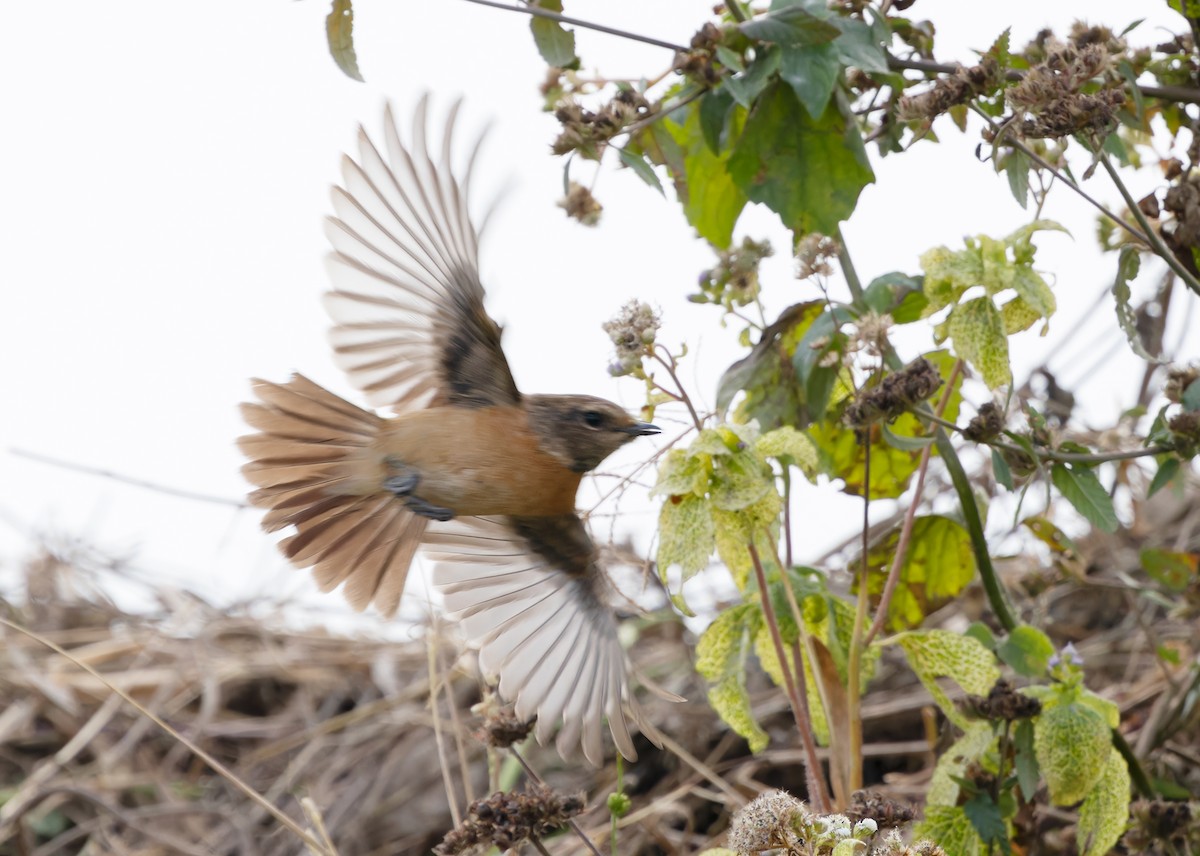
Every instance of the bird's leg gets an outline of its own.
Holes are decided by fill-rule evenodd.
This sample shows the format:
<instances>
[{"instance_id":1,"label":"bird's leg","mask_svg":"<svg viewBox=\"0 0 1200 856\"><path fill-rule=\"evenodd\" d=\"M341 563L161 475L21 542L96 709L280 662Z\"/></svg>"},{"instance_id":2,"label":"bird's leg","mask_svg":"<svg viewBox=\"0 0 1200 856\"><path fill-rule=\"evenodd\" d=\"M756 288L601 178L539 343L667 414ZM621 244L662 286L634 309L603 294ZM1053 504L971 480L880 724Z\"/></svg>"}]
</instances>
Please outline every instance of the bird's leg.
<instances>
[{"instance_id":1,"label":"bird's leg","mask_svg":"<svg viewBox=\"0 0 1200 856\"><path fill-rule=\"evenodd\" d=\"M384 488L398 497L405 498L411 496L421 480L418 470L405 464L401 459L389 455L384 461L391 475L386 478L383 483Z\"/></svg>"},{"instance_id":2,"label":"bird's leg","mask_svg":"<svg viewBox=\"0 0 1200 856\"><path fill-rule=\"evenodd\" d=\"M383 487L401 499L409 510L417 515L441 522L451 520L456 515L452 509L435 505L413 494L420 482L420 475L418 471L394 456L390 456L384 460L391 474L384 480Z\"/></svg>"}]
</instances>

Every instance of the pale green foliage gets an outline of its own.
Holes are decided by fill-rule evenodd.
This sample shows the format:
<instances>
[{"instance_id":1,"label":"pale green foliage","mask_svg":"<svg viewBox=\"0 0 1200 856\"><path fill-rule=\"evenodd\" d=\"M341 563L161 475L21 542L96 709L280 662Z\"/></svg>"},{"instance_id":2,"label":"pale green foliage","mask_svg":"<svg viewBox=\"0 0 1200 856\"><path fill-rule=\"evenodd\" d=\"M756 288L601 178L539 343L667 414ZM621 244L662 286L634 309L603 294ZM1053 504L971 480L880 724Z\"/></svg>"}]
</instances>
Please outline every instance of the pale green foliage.
<instances>
[{"instance_id":1,"label":"pale green foliage","mask_svg":"<svg viewBox=\"0 0 1200 856\"><path fill-rule=\"evenodd\" d=\"M795 463L808 478L815 478L818 468L818 455L816 447L809 437L790 426L783 426L760 436L756 444L756 451L763 456L774 457L790 456Z\"/></svg>"},{"instance_id":2,"label":"pale green foliage","mask_svg":"<svg viewBox=\"0 0 1200 856\"><path fill-rule=\"evenodd\" d=\"M1100 713L1088 706L1072 700L1044 709L1034 723L1034 746L1039 766L1048 786L1051 800L1058 805L1072 805L1085 797L1094 786L1108 759L1111 748L1111 730Z\"/></svg>"},{"instance_id":3,"label":"pale green foliage","mask_svg":"<svg viewBox=\"0 0 1200 856\"><path fill-rule=\"evenodd\" d=\"M702 634L696 647L696 670L709 683L708 696L709 703L722 719L738 734L747 740L752 752L762 751L768 743L768 735L753 717L745 684L746 659L750 638L760 620L754 605L744 604L725 610Z\"/></svg>"},{"instance_id":4,"label":"pale green foliage","mask_svg":"<svg viewBox=\"0 0 1200 856\"><path fill-rule=\"evenodd\" d=\"M997 739L991 724L985 721L970 723L963 734L938 760L926 794L926 806L955 806L959 798L961 787L955 779L963 777L969 765L980 760L995 744Z\"/></svg>"},{"instance_id":5,"label":"pale green foliage","mask_svg":"<svg viewBox=\"0 0 1200 856\"><path fill-rule=\"evenodd\" d=\"M969 720L950 700L935 680L939 677L949 677L967 692L985 696L1000 676L992 653L975 638L944 630L904 632L897 637L911 667L948 719L964 731L969 727Z\"/></svg>"},{"instance_id":6,"label":"pale green foliage","mask_svg":"<svg viewBox=\"0 0 1200 856\"><path fill-rule=\"evenodd\" d=\"M987 852L987 848L973 824L961 808L953 806L931 806L926 807L924 820L915 826L913 833L915 837L926 838L936 842L947 853L956 856L982 856Z\"/></svg>"},{"instance_id":7,"label":"pale green foliage","mask_svg":"<svg viewBox=\"0 0 1200 856\"><path fill-rule=\"evenodd\" d=\"M670 566L680 566L684 581L704 568L715 546L713 521L703 500L695 495L686 495L671 498L664 502L659 517L659 542L656 560L661 573L665 573Z\"/></svg>"},{"instance_id":8,"label":"pale green foliage","mask_svg":"<svg viewBox=\"0 0 1200 856\"><path fill-rule=\"evenodd\" d=\"M1102 856L1110 851L1123 833L1128 821L1130 798L1130 775L1125 761L1116 750L1112 749L1096 784L1085 799L1080 809L1077 830L1077 840L1081 843L1084 856Z\"/></svg>"},{"instance_id":9,"label":"pale green foliage","mask_svg":"<svg viewBox=\"0 0 1200 856\"><path fill-rule=\"evenodd\" d=\"M1033 268L1035 249L1031 242L1032 234L1044 230L1065 231L1061 226L1049 220L1039 220L1020 228L1001 241L982 234L965 240L965 250L953 251L946 247L936 247L923 254L919 263L925 273L924 292L928 302L924 315L931 315L946 307L951 307L946 320L935 328L935 341L951 340L956 354L978 370L989 387L993 389L1011 381L1007 337L1030 327L1040 319L1048 319L1056 309L1055 297L1048 284ZM986 296L960 302L965 292L975 286L982 286ZM1000 305L995 299L1003 295L1009 298Z\"/></svg>"},{"instance_id":10,"label":"pale green foliage","mask_svg":"<svg viewBox=\"0 0 1200 856\"><path fill-rule=\"evenodd\" d=\"M804 672L806 697L813 734L817 743L823 746L829 745L830 736L828 722L809 658L802 649L801 659ZM777 653L768 628L764 623L758 630L754 639L754 650L764 670L777 686L784 687L785 682Z\"/></svg>"}]
</instances>

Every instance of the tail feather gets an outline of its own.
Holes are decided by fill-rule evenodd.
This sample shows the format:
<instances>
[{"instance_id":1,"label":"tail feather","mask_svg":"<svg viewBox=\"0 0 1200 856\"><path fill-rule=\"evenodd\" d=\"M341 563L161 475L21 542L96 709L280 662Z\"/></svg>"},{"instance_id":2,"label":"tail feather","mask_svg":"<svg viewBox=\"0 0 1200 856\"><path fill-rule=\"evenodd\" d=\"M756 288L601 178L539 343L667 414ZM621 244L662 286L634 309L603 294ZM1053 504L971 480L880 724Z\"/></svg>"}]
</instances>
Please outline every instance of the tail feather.
<instances>
[{"instance_id":1,"label":"tail feather","mask_svg":"<svg viewBox=\"0 0 1200 856\"><path fill-rule=\"evenodd\" d=\"M387 616L397 610L409 567L424 532L426 521L408 511L379 485L377 453L371 448L385 421L372 412L354 406L302 376L294 375L286 385L257 380L251 386L259 401L242 405L243 417L258 432L238 439L239 447L249 460L242 472L257 489L250 494L251 504L267 510L261 523L268 532L293 527L294 533L280 542L280 549L294 565L313 568L314 577L323 592L344 584L344 594L353 607L360 610L372 603Z\"/></svg>"}]
</instances>

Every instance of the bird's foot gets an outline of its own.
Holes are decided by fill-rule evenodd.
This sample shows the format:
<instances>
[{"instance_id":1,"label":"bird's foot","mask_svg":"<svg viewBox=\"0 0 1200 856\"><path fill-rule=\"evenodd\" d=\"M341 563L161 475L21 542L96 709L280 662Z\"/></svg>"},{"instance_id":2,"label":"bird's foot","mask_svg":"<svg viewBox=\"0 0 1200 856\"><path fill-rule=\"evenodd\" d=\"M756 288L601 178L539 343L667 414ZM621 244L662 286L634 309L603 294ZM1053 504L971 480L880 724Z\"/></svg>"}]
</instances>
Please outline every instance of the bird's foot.
<instances>
[{"instance_id":1,"label":"bird's foot","mask_svg":"<svg viewBox=\"0 0 1200 856\"><path fill-rule=\"evenodd\" d=\"M398 497L406 498L411 496L420 482L420 476L418 470L405 464L398 458L390 456L384 461L392 474L382 482L384 488Z\"/></svg>"},{"instance_id":2,"label":"bird's foot","mask_svg":"<svg viewBox=\"0 0 1200 856\"><path fill-rule=\"evenodd\" d=\"M418 497L412 496L406 496L403 500L407 508L415 514L439 522L445 522L454 518L455 512L451 509L434 505Z\"/></svg>"}]
</instances>

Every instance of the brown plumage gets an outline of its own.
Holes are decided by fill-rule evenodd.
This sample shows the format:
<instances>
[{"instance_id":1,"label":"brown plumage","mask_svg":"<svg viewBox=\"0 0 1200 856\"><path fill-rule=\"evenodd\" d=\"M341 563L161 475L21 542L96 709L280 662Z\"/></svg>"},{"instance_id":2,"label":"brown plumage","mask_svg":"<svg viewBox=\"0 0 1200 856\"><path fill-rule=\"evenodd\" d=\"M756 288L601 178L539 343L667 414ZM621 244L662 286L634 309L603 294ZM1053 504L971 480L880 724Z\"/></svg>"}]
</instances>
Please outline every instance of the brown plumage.
<instances>
[{"instance_id":1,"label":"brown plumage","mask_svg":"<svg viewBox=\"0 0 1200 856\"><path fill-rule=\"evenodd\" d=\"M322 591L342 585L349 602L359 610L372 603L385 615L396 612L411 561L420 544L435 561L434 578L449 611L480 651L481 666L523 718L537 717L537 737L543 742L561 722L556 744L565 755L580 743L592 764L603 761L602 722L606 718L620 753L634 760L630 722L648 733L629 688L625 655L617 640L614 616L606 604L596 549L574 507L581 476L636 436L658 432L610 402L589 396L522 395L516 388L500 345L500 329L485 311L477 261L478 237L467 212L468 167L460 186L450 167L450 147L457 106L451 112L436 164L425 141L425 99L418 107L410 145L402 144L389 108L385 114L383 155L360 129L358 160L343 158L343 184L331 194L336 215L328 219L330 291L324 301L335 323L330 335L337 361L372 406L389 407L395 415L386 418L351 404L298 374L285 384L252 381L257 401L242 406L246 421L258 432L241 438L253 504L265 508L265 530L294 529L279 545L297 566L312 568Z\"/></svg>"}]
</instances>

